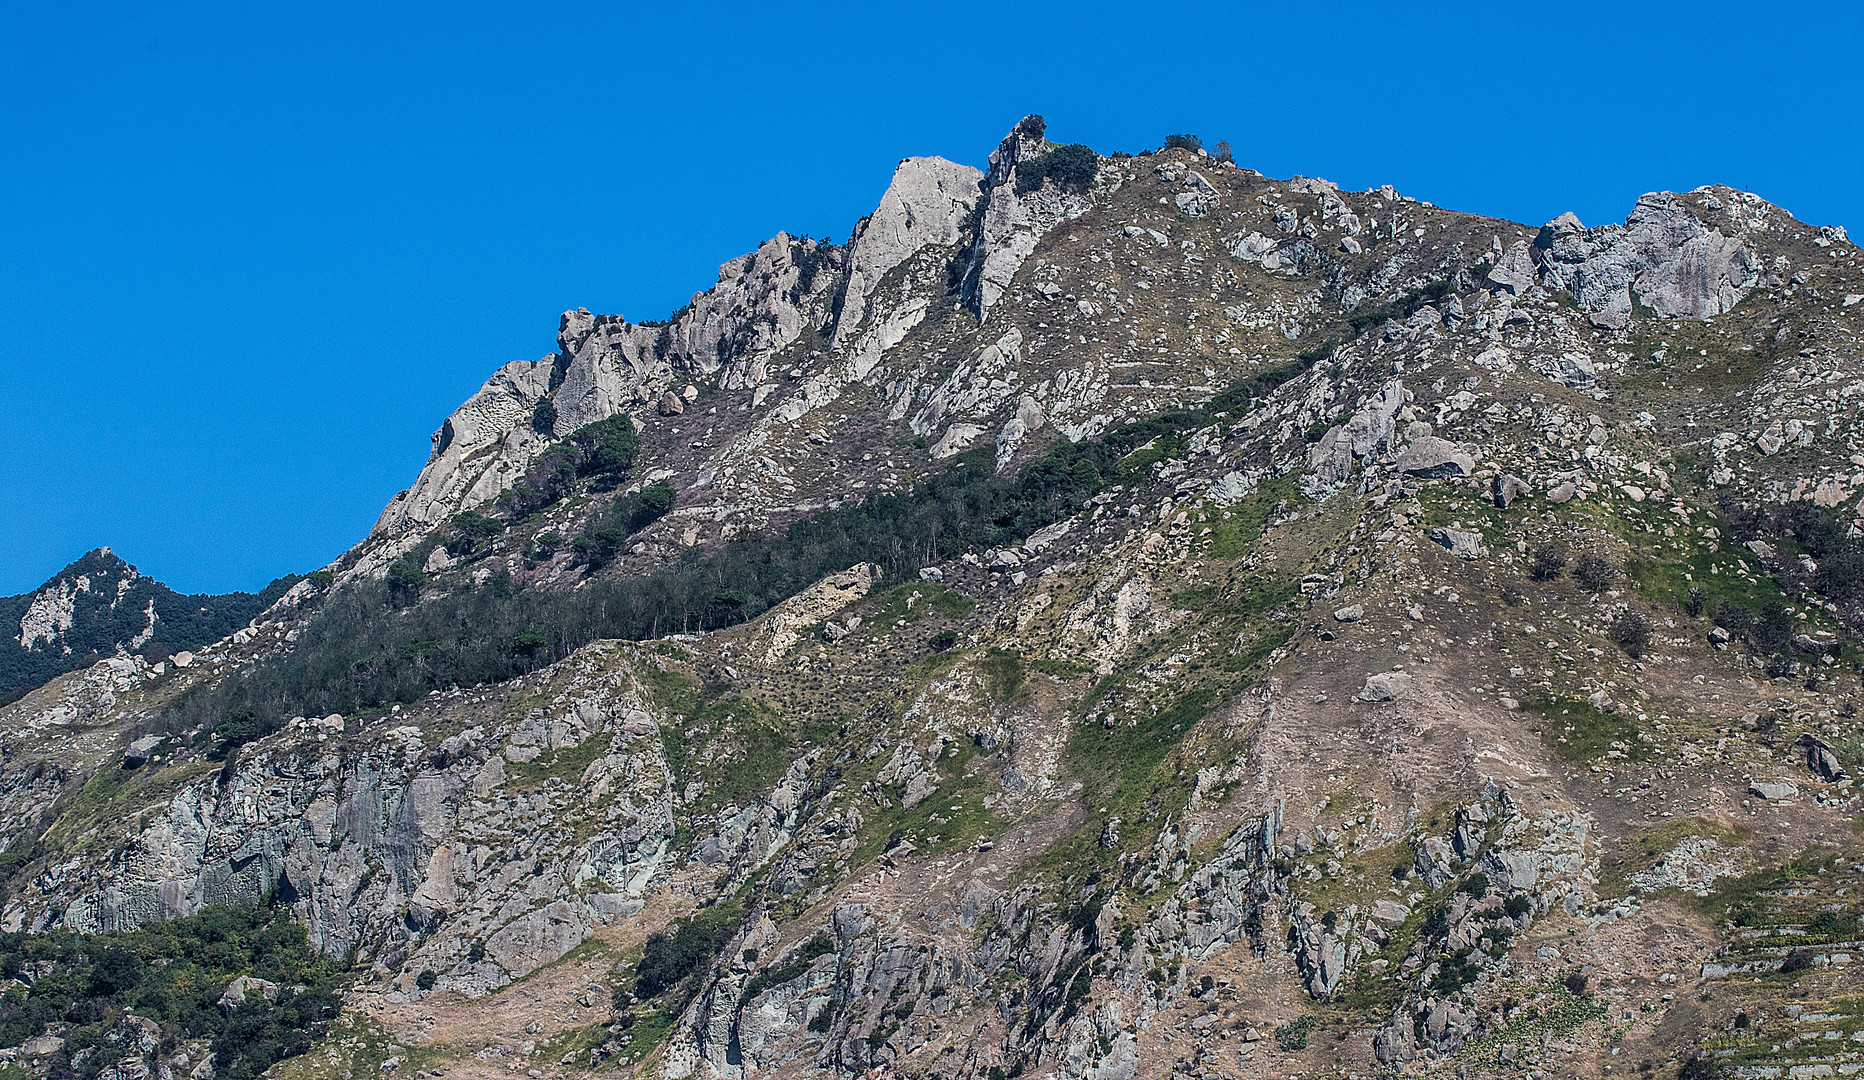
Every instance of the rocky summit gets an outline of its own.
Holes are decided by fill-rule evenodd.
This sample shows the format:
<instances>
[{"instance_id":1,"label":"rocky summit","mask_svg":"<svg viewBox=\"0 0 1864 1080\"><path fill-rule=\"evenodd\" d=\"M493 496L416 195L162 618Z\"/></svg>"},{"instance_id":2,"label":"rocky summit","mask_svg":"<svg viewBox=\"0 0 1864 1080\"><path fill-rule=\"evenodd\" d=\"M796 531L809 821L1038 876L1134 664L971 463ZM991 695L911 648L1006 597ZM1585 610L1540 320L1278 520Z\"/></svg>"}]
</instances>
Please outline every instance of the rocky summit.
<instances>
[{"instance_id":1,"label":"rocky summit","mask_svg":"<svg viewBox=\"0 0 1864 1080\"><path fill-rule=\"evenodd\" d=\"M439 427L427 465L352 551L180 666L110 661L58 676L0 712L0 838L4 838L5 1067L25 1077L556 1077L915 1076L1089 1080L1413 1076L1791 1078L1852 1075L1864 1067L1864 839L1858 820L1864 615L1864 262L1847 236L1727 186L1644 195L1623 223L1527 225L1442 209L1394 190L1258 175L1182 136L1139 156L1055 144L1030 116L978 168L910 157L844 245L778 233L663 322L567 311L552 355L505 365Z\"/></svg>"}]
</instances>

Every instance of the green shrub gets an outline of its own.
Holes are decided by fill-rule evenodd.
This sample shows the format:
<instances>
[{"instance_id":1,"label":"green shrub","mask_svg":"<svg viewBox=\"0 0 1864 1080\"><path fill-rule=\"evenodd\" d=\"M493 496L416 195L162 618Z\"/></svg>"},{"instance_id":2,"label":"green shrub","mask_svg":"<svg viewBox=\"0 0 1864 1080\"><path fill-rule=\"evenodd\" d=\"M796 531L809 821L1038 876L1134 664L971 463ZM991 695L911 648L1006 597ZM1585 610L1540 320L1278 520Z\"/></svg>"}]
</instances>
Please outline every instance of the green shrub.
<instances>
[{"instance_id":1,"label":"green shrub","mask_svg":"<svg viewBox=\"0 0 1864 1080\"><path fill-rule=\"evenodd\" d=\"M741 913L735 905L725 904L702 910L675 924L671 933L655 933L644 942L642 958L637 968L633 994L643 1000L654 998L676 987L697 972L709 966L722 947L737 932Z\"/></svg>"},{"instance_id":2,"label":"green shrub","mask_svg":"<svg viewBox=\"0 0 1864 1080\"><path fill-rule=\"evenodd\" d=\"M663 516L671 508L676 496L670 485L660 482L644 488L641 492L616 499L605 512L593 518L586 524L582 535L571 544L584 562L594 568L604 567L615 558L632 535Z\"/></svg>"},{"instance_id":3,"label":"green shrub","mask_svg":"<svg viewBox=\"0 0 1864 1080\"><path fill-rule=\"evenodd\" d=\"M944 651L956 646L959 637L955 631L947 629L936 632L927 639L928 646L935 651Z\"/></svg>"},{"instance_id":4,"label":"green shrub","mask_svg":"<svg viewBox=\"0 0 1864 1080\"><path fill-rule=\"evenodd\" d=\"M390 593L391 602L403 605L411 603L418 598L421 590L429 580L428 575L410 555L404 555L389 566L385 579Z\"/></svg>"},{"instance_id":5,"label":"green shrub","mask_svg":"<svg viewBox=\"0 0 1864 1080\"><path fill-rule=\"evenodd\" d=\"M540 434L551 435L558 418L558 412L551 399L545 398L539 401L533 411L531 422L534 431Z\"/></svg>"},{"instance_id":6,"label":"green shrub","mask_svg":"<svg viewBox=\"0 0 1864 1080\"><path fill-rule=\"evenodd\" d=\"M423 991L431 990L436 985L437 979L437 974L430 970L424 970L416 977L416 984L418 988Z\"/></svg>"},{"instance_id":7,"label":"green shrub","mask_svg":"<svg viewBox=\"0 0 1864 1080\"><path fill-rule=\"evenodd\" d=\"M165 1042L201 1037L210 1041L217 1076L229 1080L254 1080L274 1063L307 1051L337 1014L347 973L311 948L303 930L285 912L256 907L213 907L195 915L159 922L128 932L85 934L66 932L0 934L0 972L13 979L31 973L30 993L20 984L0 995L0 1037L10 1046L53 1029L65 1038L69 1055L89 1049L93 1060L112 1063L122 1054L112 1036L127 1011L158 1023ZM266 979L282 987L272 1002L253 994L238 1009L222 1010L217 1003L228 982L240 975Z\"/></svg>"},{"instance_id":8,"label":"green shrub","mask_svg":"<svg viewBox=\"0 0 1864 1080\"><path fill-rule=\"evenodd\" d=\"M1041 187L1045 181L1052 181L1061 190L1085 193L1092 185L1099 170L1099 159L1092 149L1080 144L1069 144L1020 162L1016 165L1014 190L1019 194L1026 194Z\"/></svg>"},{"instance_id":9,"label":"green shrub","mask_svg":"<svg viewBox=\"0 0 1864 1080\"><path fill-rule=\"evenodd\" d=\"M1202 147L1201 139L1196 135L1184 133L1168 135L1164 140L1163 150L1183 149L1194 153Z\"/></svg>"},{"instance_id":10,"label":"green shrub","mask_svg":"<svg viewBox=\"0 0 1864 1080\"><path fill-rule=\"evenodd\" d=\"M1318 1026L1318 1018L1310 1014L1306 1014L1275 1029L1274 1036L1278 1046L1285 1052L1306 1049L1309 1034Z\"/></svg>"}]
</instances>

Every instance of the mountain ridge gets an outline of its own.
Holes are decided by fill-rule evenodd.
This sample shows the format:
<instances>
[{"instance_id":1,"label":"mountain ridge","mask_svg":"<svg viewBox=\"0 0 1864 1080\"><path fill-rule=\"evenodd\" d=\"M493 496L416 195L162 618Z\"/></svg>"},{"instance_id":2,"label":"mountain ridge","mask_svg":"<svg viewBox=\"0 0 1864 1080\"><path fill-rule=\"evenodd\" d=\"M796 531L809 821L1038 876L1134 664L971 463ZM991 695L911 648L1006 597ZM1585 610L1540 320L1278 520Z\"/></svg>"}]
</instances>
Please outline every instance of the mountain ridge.
<instances>
[{"instance_id":1,"label":"mountain ridge","mask_svg":"<svg viewBox=\"0 0 1864 1080\"><path fill-rule=\"evenodd\" d=\"M1645 196L1623 224L1527 226L1235 167L1183 139L1131 158L1051 145L1034 116L1010 132L985 171L911 158L847 246L779 236L721 268L719 284L659 326L566 312L555 357L505 366L440 429L427 467L356 548L178 672L105 664L63 676L1 711L0 814L8 870L0 929L105 934L234 904L276 904L323 954L353 960L343 1018L274 1075L337 1080L358 1070L538 1075L1132 1077L1834 1075L1857 1063L1859 900L1864 471L1864 271L1848 238L1725 187ZM72 1040L128 1046L109 999ZM158 1044L120 1069L180 1069Z\"/></svg>"}]
</instances>

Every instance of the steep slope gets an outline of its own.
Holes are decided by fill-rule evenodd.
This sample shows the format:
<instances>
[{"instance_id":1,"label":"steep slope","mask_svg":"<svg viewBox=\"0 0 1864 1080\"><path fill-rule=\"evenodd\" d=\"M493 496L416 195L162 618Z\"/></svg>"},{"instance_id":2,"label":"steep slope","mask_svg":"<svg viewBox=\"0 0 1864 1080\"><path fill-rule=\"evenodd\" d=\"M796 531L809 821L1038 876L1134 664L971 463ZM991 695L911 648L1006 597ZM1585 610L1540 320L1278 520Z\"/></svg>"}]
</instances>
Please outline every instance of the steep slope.
<instances>
[{"instance_id":1,"label":"steep slope","mask_svg":"<svg viewBox=\"0 0 1864 1080\"><path fill-rule=\"evenodd\" d=\"M220 639L274 603L298 578L293 576L275 581L263 592L184 596L143 575L106 548L100 548L71 563L33 593L0 598L0 625L13 632L0 642L0 701L12 700L55 676L124 652L143 653L159 664L171 654L198 648Z\"/></svg>"},{"instance_id":2,"label":"steep slope","mask_svg":"<svg viewBox=\"0 0 1864 1080\"><path fill-rule=\"evenodd\" d=\"M357 1070L508 1074L1072 1076L1473 1075L1837 1075L1858 1064L1857 720L1864 579L1859 257L1847 238L1726 187L1645 196L1624 225L1527 227L1310 179L1274 180L1182 148L1114 159L1051 144L1031 117L978 170L911 158L845 247L782 237L721 268L719 284L662 326L567 313L554 358L506 367L441 428L428 467L355 550L186 669L152 677L103 665L56 680L1 713L0 828L9 839L5 929L108 931L233 903L280 904L325 952L357 961L355 989L326 1043L277 1070L352 1080Z\"/></svg>"}]
</instances>

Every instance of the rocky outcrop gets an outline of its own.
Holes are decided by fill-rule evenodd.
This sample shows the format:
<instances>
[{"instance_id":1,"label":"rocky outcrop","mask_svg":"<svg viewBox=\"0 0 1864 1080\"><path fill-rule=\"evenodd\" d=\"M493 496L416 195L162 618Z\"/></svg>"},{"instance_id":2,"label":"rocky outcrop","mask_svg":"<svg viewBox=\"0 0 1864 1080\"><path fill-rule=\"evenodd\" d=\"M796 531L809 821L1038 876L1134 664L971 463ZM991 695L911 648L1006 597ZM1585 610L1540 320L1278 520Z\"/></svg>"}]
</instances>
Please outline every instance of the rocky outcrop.
<instances>
[{"instance_id":1,"label":"rocky outcrop","mask_svg":"<svg viewBox=\"0 0 1864 1080\"><path fill-rule=\"evenodd\" d=\"M1541 284L1554 289L1566 288L1597 325L1623 329L1630 319L1633 299L1665 317L1709 318L1732 309L1759 282L1763 269L1759 255L1738 235L1730 235L1703 220L1703 210L1726 210L1728 199L1763 214L1773 209L1751 195L1723 188L1701 189L1686 196L1665 192L1642 195L1626 222L1586 230L1572 214L1563 215L1543 228L1533 247L1539 259ZM1516 248L1491 279L1517 290L1526 272Z\"/></svg>"}]
</instances>

